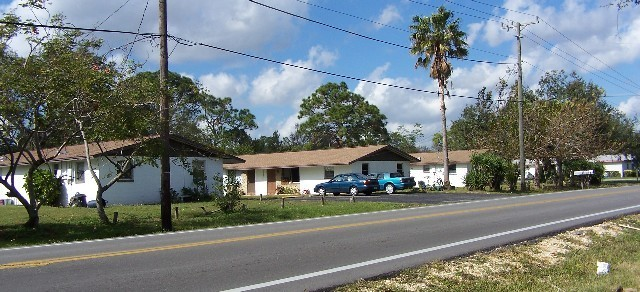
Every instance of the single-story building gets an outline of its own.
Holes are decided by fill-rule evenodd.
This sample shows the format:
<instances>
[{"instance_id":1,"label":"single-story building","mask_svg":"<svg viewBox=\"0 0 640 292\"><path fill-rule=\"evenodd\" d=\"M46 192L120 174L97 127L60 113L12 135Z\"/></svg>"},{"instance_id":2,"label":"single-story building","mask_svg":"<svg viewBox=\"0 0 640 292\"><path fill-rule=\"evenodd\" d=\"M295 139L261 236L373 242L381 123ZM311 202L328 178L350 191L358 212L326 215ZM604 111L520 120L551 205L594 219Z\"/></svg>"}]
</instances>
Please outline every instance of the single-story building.
<instances>
[{"instance_id":1,"label":"single-story building","mask_svg":"<svg viewBox=\"0 0 640 292\"><path fill-rule=\"evenodd\" d=\"M411 155L419 159L417 162L411 162L410 176L414 177L417 183L421 181L428 185L438 184L438 179L443 179L443 159L442 152L424 152L420 153L411 153ZM465 187L464 179L470 167L471 156L475 153L482 153L488 150L460 150L458 151L449 151L449 178L451 186L460 187Z\"/></svg>"},{"instance_id":2,"label":"single-story building","mask_svg":"<svg viewBox=\"0 0 640 292\"><path fill-rule=\"evenodd\" d=\"M605 169L605 174L608 176L612 176L613 173L617 172L621 177L625 177L625 170L633 170L633 160L631 155L621 154L617 154L615 155L603 155L597 156L594 160L598 162L602 163Z\"/></svg>"},{"instance_id":3,"label":"single-story building","mask_svg":"<svg viewBox=\"0 0 640 292\"><path fill-rule=\"evenodd\" d=\"M184 188L194 188L197 182L209 186L214 184L214 177L223 175L223 163L231 164L244 161L237 157L214 150L176 135L170 135L171 158L171 188L179 193ZM52 158L40 168L51 170L62 181L62 193L61 204L66 205L74 194L78 193L85 194L87 200L96 200L97 185L89 170L85 155L84 144L64 147L58 156L54 156L58 149L48 149L44 151L45 155L49 154ZM156 165L144 164L137 166L103 193L103 197L110 204L146 204L159 203L161 198L160 185L160 164L158 159ZM116 168L109 160L119 162L123 161L124 157L131 156L141 144L143 140L124 140L122 141L112 141L89 145L91 162L102 185L107 184L116 173ZM23 181L30 166L24 160L19 162L14 175L15 185L24 197L28 198ZM0 175L4 176L8 174L11 163L10 155L0 156ZM18 200L7 196L8 190L0 184L0 199L6 204L19 204ZM146 143L153 140L158 141L158 136L146 138Z\"/></svg>"},{"instance_id":4,"label":"single-story building","mask_svg":"<svg viewBox=\"0 0 640 292\"><path fill-rule=\"evenodd\" d=\"M409 173L410 163L418 161L416 158L394 147L387 145L377 145L359 147L306 151L248 155L238 156L246 162L233 164L224 164L227 177L234 178L242 183L243 191L249 195L272 195L278 193L278 188L284 188L295 189L297 193L310 194L313 190L315 185L328 180L339 174L355 172L365 174L377 172L401 172L405 174Z\"/></svg>"}]
</instances>

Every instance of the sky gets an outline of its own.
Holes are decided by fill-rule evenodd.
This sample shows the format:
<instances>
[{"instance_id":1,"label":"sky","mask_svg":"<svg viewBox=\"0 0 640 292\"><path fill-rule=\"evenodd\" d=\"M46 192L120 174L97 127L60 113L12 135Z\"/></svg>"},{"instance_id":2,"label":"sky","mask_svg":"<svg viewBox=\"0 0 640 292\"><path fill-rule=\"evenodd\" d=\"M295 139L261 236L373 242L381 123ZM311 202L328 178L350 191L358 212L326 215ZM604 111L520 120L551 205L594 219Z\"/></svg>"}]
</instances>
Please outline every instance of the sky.
<instances>
[{"instance_id":1,"label":"sky","mask_svg":"<svg viewBox=\"0 0 640 292\"><path fill-rule=\"evenodd\" d=\"M522 23L523 85L535 89L542 74L554 70L576 71L579 75L605 89L607 102L632 118L640 114L640 6L622 9L609 5L613 0L580 1L508 0L503 1L477 0L201 0L182 1L168 0L168 33L182 41L169 40L169 70L192 78L216 97L232 97L234 108L247 108L254 114L259 128L250 133L255 138L278 131L283 138L294 131L301 102L320 86L329 82L346 82L350 89L378 107L387 118L389 131L395 131L400 125L410 129L417 123L422 125L424 137L418 140L419 145L430 146L432 136L441 129L437 84L425 69L413 67L418 56L410 55L410 25L414 16L431 16L441 5L452 11L467 35L469 49L468 60L452 60L453 72L449 82L451 97L446 99L448 125L459 118L464 106L474 103L479 89L495 90L500 77L510 84L516 83L517 43L515 24ZM45 24L50 15L60 13L66 16L66 21L77 27L148 33L158 33L158 2L141 0L57 0L44 3L48 12L29 10L18 5L21 1L0 0L0 12L12 11L24 19L36 19ZM95 32L94 37L104 39L103 51L114 61L132 60L142 65L141 71L159 70L159 42L130 34ZM29 51L24 40L16 39L9 45L21 55Z\"/></svg>"}]
</instances>

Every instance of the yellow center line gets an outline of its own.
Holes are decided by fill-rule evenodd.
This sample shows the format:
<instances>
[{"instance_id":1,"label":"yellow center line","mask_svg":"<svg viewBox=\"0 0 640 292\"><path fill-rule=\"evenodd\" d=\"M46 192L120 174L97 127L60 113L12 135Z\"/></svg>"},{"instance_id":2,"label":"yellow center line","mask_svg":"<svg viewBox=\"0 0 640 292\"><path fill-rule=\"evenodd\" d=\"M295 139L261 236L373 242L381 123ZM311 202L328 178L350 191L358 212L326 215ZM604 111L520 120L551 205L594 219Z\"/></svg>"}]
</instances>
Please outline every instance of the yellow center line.
<instances>
[{"instance_id":1,"label":"yellow center line","mask_svg":"<svg viewBox=\"0 0 640 292\"><path fill-rule=\"evenodd\" d=\"M547 204L551 203L608 196L627 192L627 190L601 194L595 194L564 198L551 199L533 202L519 203L497 206L451 211L420 215L399 218L378 220L356 223L304 229L279 232L214 240L171 245L154 247L102 253L34 260L8 263L0 265L0 270L19 268L37 267L51 264L112 257L118 256L131 255L163 251L196 247L244 241L277 237L300 234L365 226L391 223L421 219L449 216L463 214L497 210L518 207Z\"/></svg>"}]
</instances>

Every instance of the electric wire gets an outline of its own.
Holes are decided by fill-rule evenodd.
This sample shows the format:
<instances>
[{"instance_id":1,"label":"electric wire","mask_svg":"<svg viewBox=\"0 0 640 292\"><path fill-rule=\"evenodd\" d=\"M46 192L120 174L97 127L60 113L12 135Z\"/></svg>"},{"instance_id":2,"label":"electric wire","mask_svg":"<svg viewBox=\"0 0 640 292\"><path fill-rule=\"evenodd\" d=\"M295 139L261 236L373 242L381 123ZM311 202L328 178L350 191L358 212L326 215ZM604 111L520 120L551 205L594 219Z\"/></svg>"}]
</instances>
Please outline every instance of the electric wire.
<instances>
[{"instance_id":1,"label":"electric wire","mask_svg":"<svg viewBox=\"0 0 640 292\"><path fill-rule=\"evenodd\" d=\"M300 0L295 0L304 4L325 10L342 15L369 22L374 24L404 32L411 33L410 30L405 29L371 20L363 17L351 14L337 10L315 4ZM515 59L515 57L502 54L472 47L467 48L469 49L505 58L511 59Z\"/></svg>"},{"instance_id":2,"label":"electric wire","mask_svg":"<svg viewBox=\"0 0 640 292\"><path fill-rule=\"evenodd\" d=\"M330 72L306 67L266 58L253 55L199 42L189 40L171 35L166 36L181 45L193 47L194 46L200 46L238 55L264 61L291 67L341 78L394 88L399 89L417 92L433 94L440 94L436 91L414 88L392 84L369 80L337 73ZM57 29L61 29L97 32L115 33L146 36L154 38L154 39L161 36L157 33L139 33L128 31L103 29L87 28L63 26L45 25L28 23L24 23L4 21L0 21L0 24L5 24L32 27L43 27ZM478 99L478 97L450 94L450 96L454 97L470 99Z\"/></svg>"},{"instance_id":3,"label":"electric wire","mask_svg":"<svg viewBox=\"0 0 640 292\"><path fill-rule=\"evenodd\" d=\"M186 46L200 46L238 55L285 66L309 71L331 76L378 85L399 89L417 92L435 94L439 94L439 92L415 88L408 87L392 84L355 77L342 74L325 71L279 61L232 50L208 44L188 40L174 36L167 36L170 38L180 44ZM478 97L450 94L450 96L471 99L478 99Z\"/></svg>"},{"instance_id":4,"label":"electric wire","mask_svg":"<svg viewBox=\"0 0 640 292\"><path fill-rule=\"evenodd\" d=\"M265 4L254 0L249 0L249 2L262 6L269 9L301 19L337 30L363 38L381 43L406 49L411 49L410 47L375 38L354 32L344 29L325 23L318 21L302 16L271 6ZM502 62L497 62L481 60L470 59L466 58L460 58L451 56L447 56L453 59L456 59L474 62L504 65L511 65L514 63Z\"/></svg>"},{"instance_id":5,"label":"electric wire","mask_svg":"<svg viewBox=\"0 0 640 292\"><path fill-rule=\"evenodd\" d=\"M580 65L569 59L548 48L536 41L531 38L525 38L537 45L546 49L550 52L557 56L574 65L579 68L584 69L582 70L589 71L581 65ZM594 75L611 84L624 90L633 94L637 95L639 95L634 92L618 84L613 82L610 80L596 74L594 74Z\"/></svg>"},{"instance_id":6,"label":"electric wire","mask_svg":"<svg viewBox=\"0 0 640 292\"><path fill-rule=\"evenodd\" d=\"M501 9L512 12L537 18L561 36L570 42L584 52L617 74L626 79L638 87L639 84L634 81L627 76L616 70L608 64L587 50L576 42L560 31L554 26L552 25L543 18L533 14L512 9L507 8L500 6L483 2L478 0L469 0L479 4ZM586 64L586 62L581 61L581 62ZM444 0L450 2L450 0ZM598 69L597 69L599 71L603 71Z\"/></svg>"}]
</instances>

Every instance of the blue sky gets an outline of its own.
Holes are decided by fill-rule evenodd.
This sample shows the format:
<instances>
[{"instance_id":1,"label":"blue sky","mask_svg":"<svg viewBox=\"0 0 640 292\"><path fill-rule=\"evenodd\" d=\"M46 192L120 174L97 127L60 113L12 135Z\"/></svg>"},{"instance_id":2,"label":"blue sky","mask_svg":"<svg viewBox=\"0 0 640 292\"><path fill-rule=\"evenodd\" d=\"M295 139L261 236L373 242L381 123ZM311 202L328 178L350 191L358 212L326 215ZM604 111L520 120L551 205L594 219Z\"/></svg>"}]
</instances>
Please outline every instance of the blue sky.
<instances>
[{"instance_id":1,"label":"blue sky","mask_svg":"<svg viewBox=\"0 0 640 292\"><path fill-rule=\"evenodd\" d=\"M283 137L293 131L301 101L324 83L346 81L351 90L363 96L387 116L389 130L396 130L399 125L422 124L425 136L419 144L430 145L432 135L440 129L439 104L435 93L437 86L424 69L414 69L415 58L406 47L410 46L408 28L414 15L431 15L441 4L454 12L454 16L461 19L461 27L468 35L469 59L485 62L455 60L450 89L454 97L446 100L448 121L456 120L465 106L471 102L483 86L493 90L500 77L512 84L517 77L507 69L514 69L517 56L515 30L502 29L502 23L535 23L524 27L522 45L524 65L524 84L534 88L541 75L550 70L576 71L586 79L605 88L608 102L631 117L638 116L640 107L640 7L630 7L618 12L617 7L606 5L615 0L569 1L489 0L399 0L395 1L359 0L255 0L263 5L246 0L186 1L168 0L169 34L191 41L258 57L353 78L349 79L265 61L204 46L185 46L170 40L170 70L190 77L199 82L215 96L232 98L235 108L249 108L255 115L259 127L252 136L269 135L277 129ZM51 13L62 12L74 26L157 33L158 1L130 0L56 0L45 5ZM105 48L114 60L123 60L131 49L130 58L143 64L143 70L159 70L157 42L140 41L128 46L135 38L131 35L96 33L95 36L105 40ZM18 1L0 0L0 11L5 12L13 9L25 19L37 17L43 23L47 21L47 13L26 10L17 6ZM14 40L11 45L18 53L25 54L27 48L22 40ZM424 92L362 82L357 79L362 79L420 90Z\"/></svg>"}]
</instances>

